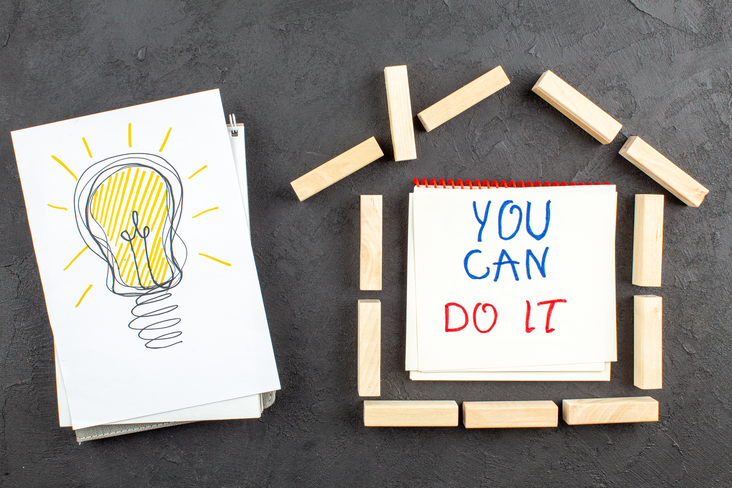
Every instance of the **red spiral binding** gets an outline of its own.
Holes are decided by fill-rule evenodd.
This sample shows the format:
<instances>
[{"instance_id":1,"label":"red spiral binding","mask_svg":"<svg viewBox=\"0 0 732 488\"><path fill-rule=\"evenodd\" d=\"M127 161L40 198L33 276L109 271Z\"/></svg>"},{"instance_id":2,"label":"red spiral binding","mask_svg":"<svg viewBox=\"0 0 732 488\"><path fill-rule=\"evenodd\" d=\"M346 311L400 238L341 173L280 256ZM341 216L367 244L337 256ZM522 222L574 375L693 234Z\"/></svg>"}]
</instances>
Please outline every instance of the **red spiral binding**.
<instances>
[{"instance_id":1,"label":"red spiral binding","mask_svg":"<svg viewBox=\"0 0 732 488\"><path fill-rule=\"evenodd\" d=\"M521 188L542 187L600 185L609 185L609 182L601 183L603 182L575 182L545 182L517 181L511 180L507 183L504 179L499 182L496 180L491 181L487 180L459 180L455 181L451 179L446 180L424 179L420 180L416 178L412 180L416 187L451 188L453 189L457 187L464 189L499 188Z\"/></svg>"}]
</instances>

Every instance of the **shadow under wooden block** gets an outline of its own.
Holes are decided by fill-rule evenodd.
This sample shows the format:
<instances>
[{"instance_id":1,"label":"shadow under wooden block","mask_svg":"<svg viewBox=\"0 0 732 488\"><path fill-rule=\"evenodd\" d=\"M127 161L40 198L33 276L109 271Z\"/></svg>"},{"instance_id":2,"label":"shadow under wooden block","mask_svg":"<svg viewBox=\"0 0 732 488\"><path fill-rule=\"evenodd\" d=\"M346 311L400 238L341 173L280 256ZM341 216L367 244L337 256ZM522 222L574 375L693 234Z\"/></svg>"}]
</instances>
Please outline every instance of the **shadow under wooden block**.
<instances>
[{"instance_id":1,"label":"shadow under wooden block","mask_svg":"<svg viewBox=\"0 0 732 488\"><path fill-rule=\"evenodd\" d=\"M369 427L456 427L458 423L458 404L454 401L403 401L365 400L364 405L364 426Z\"/></svg>"},{"instance_id":2,"label":"shadow under wooden block","mask_svg":"<svg viewBox=\"0 0 732 488\"><path fill-rule=\"evenodd\" d=\"M647 422L657 422L659 415L659 403L651 397L621 397L618 398L578 399L562 400L562 415L565 422L570 425Z\"/></svg>"},{"instance_id":3,"label":"shadow under wooden block","mask_svg":"<svg viewBox=\"0 0 732 488\"><path fill-rule=\"evenodd\" d=\"M510 81L500 65L466 85L419 113L418 117L427 132L429 132L485 99L489 96L508 85Z\"/></svg>"},{"instance_id":4,"label":"shadow under wooden block","mask_svg":"<svg viewBox=\"0 0 732 488\"><path fill-rule=\"evenodd\" d=\"M479 402L463 402L463 423L466 428L520 428L543 427L558 427L559 410L557 405L552 401L545 401L501 401Z\"/></svg>"},{"instance_id":5,"label":"shadow under wooden block","mask_svg":"<svg viewBox=\"0 0 732 488\"><path fill-rule=\"evenodd\" d=\"M703 201L709 190L694 179L638 136L631 136L621 148L619 154L629 161L686 204L693 207L698 207Z\"/></svg>"},{"instance_id":6,"label":"shadow under wooden block","mask_svg":"<svg viewBox=\"0 0 732 488\"><path fill-rule=\"evenodd\" d=\"M603 144L608 144L613 141L622 127L621 124L550 70L546 70L531 89L538 95Z\"/></svg>"},{"instance_id":7,"label":"shadow under wooden block","mask_svg":"<svg viewBox=\"0 0 732 488\"><path fill-rule=\"evenodd\" d=\"M633 249L632 284L639 286L645 286L660 287L662 283L663 225L664 213L664 195L655 195L635 194Z\"/></svg>"},{"instance_id":8,"label":"shadow under wooden block","mask_svg":"<svg viewBox=\"0 0 732 488\"><path fill-rule=\"evenodd\" d=\"M331 185L369 164L383 156L383 152L375 138L372 137L291 182L293 188L299 200L303 201Z\"/></svg>"},{"instance_id":9,"label":"shadow under wooden block","mask_svg":"<svg viewBox=\"0 0 732 488\"><path fill-rule=\"evenodd\" d=\"M358 300L358 390L359 396L366 397L380 396L380 372L381 350L381 302L377 300Z\"/></svg>"},{"instance_id":10,"label":"shadow under wooden block","mask_svg":"<svg viewBox=\"0 0 732 488\"><path fill-rule=\"evenodd\" d=\"M382 195L361 195L360 201L361 219L360 217L361 232L360 255L360 290L382 290Z\"/></svg>"},{"instance_id":11,"label":"shadow under wooden block","mask_svg":"<svg viewBox=\"0 0 732 488\"><path fill-rule=\"evenodd\" d=\"M662 330L662 297L649 295L634 296L634 383L636 387L643 389L661 389L663 373Z\"/></svg>"}]
</instances>

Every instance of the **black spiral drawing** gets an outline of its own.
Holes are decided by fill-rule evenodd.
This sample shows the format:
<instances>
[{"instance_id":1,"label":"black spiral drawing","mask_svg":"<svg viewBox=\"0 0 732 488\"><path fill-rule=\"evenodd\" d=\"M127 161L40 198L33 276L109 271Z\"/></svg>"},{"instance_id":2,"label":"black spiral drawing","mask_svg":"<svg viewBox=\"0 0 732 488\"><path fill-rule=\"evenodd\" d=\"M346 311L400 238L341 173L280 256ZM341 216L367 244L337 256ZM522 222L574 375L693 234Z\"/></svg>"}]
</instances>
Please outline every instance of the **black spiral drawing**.
<instances>
[{"instance_id":1,"label":"black spiral drawing","mask_svg":"<svg viewBox=\"0 0 732 488\"><path fill-rule=\"evenodd\" d=\"M182 271L187 255L187 249L177 232L182 213L183 189L181 180L176 170L164 159L158 155L142 153L130 153L110 157L93 164L82 174L77 183L74 196L74 210L79 233L89 248L107 264L106 286L111 292L124 297L135 297L135 304L131 310L133 317L127 327L136 331L148 349L164 349L181 343L182 331L176 329L182 320L171 315L179 306L168 302L172 295L170 290L180 283L183 275ZM106 182L108 194L113 175L131 169L141 169L145 172L150 171L162 182L165 212L158 231L163 254L158 259L166 259L165 276L154 276L151 249L154 245L151 228L145 223L134 207L127 220L131 223L131 228L123 228L110 236L94 214L95 207L99 215L99 202L95 202L95 196L101 200L102 196L96 193ZM115 243L123 246L132 260L128 279L122 276L119 246L115 254ZM180 256L175 254L174 247L178 248ZM146 269L149 277L143 278Z\"/></svg>"}]
</instances>

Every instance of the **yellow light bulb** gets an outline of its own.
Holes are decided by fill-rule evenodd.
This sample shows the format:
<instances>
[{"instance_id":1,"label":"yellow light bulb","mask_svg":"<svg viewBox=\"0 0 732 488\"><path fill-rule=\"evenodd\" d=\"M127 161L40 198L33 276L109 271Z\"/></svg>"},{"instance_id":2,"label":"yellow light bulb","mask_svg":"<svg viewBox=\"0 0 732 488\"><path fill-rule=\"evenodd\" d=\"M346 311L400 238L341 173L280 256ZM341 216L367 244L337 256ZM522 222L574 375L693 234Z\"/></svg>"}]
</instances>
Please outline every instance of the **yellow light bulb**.
<instances>
[{"instance_id":1,"label":"yellow light bulb","mask_svg":"<svg viewBox=\"0 0 732 488\"><path fill-rule=\"evenodd\" d=\"M75 215L79 232L89 248L107 264L107 288L117 295L137 298L131 312L134 317L128 326L137 332L147 348L156 349L166 348L181 342L178 337L183 333L175 329L181 319L167 316L178 307L165 302L171 295L170 290L181 282L186 255L185 245L177 234L177 228L181 218L183 190L180 178L174 167L158 155L135 153L115 156L93 164L80 177L75 190Z\"/></svg>"}]
</instances>

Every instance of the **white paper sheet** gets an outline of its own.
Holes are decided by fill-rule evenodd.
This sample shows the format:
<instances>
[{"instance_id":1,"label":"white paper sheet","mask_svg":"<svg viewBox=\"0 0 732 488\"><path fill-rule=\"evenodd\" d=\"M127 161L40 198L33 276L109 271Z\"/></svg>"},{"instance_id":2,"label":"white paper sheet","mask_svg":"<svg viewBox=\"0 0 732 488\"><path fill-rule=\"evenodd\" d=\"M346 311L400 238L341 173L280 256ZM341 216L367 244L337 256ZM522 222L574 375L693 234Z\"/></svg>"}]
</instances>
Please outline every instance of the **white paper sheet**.
<instances>
[{"instance_id":1,"label":"white paper sheet","mask_svg":"<svg viewBox=\"0 0 732 488\"><path fill-rule=\"evenodd\" d=\"M406 370L410 371L410 379L414 380L471 381L610 381L610 362L602 363L583 363L564 365L541 365L518 367L491 368L483 371L490 373L486 375L475 374L476 370L467 370L455 372L427 372L423 373L419 371L416 313L416 282L414 274L413 207L412 194L409 194L408 248L407 265L407 282L406 345L405 364ZM417 187L414 191L429 191L423 187Z\"/></svg>"},{"instance_id":2,"label":"white paper sheet","mask_svg":"<svg viewBox=\"0 0 732 488\"><path fill-rule=\"evenodd\" d=\"M247 396L193 407L115 422L117 424L123 423L128 424L167 422L214 420L260 418L262 411L261 394ZM247 218L245 222L247 231L250 235L248 195L245 143L245 131L243 125L238 127L238 133L234 136L231 130L227 131L234 159L245 214ZM68 400L59 361L56 354L54 354L57 386L57 396L59 411L59 423L61 427L72 427L73 423L68 405Z\"/></svg>"},{"instance_id":3,"label":"white paper sheet","mask_svg":"<svg viewBox=\"0 0 732 488\"><path fill-rule=\"evenodd\" d=\"M163 422L199 421L257 418L261 417L262 409L261 395L257 394L238 398L166 412L114 422L113 424L141 424ZM58 359L55 357L55 362L57 389L57 396L59 411L59 427L73 427L68 401Z\"/></svg>"},{"instance_id":4,"label":"white paper sheet","mask_svg":"<svg viewBox=\"0 0 732 488\"><path fill-rule=\"evenodd\" d=\"M75 429L103 424L280 389L279 382L242 205L218 91L214 90L33 128L12 133L34 244L49 314ZM157 207L170 215L160 234L173 240L159 255L168 260L173 252L182 272L180 282L167 290L172 296L156 303L154 311L171 304L179 307L158 318L182 319L180 323L162 332L143 332L144 340L130 326L135 297L129 280L113 287L134 296L122 296L109 290L108 263L93 252L94 238L82 239L84 225L79 225L75 213L87 216L87 225L94 230L95 208L94 191L81 200L82 192L75 193L77 181L94 182L88 175L110 162L120 165L133 163L128 176L117 166L119 182L108 194L120 194L118 207L108 203L109 214L118 214L119 227L110 217L108 225L113 228L112 243L122 228L136 235L131 212L139 202L133 193L136 169L167 178L168 200ZM159 281L172 281L170 273L156 271ZM181 332L181 336L152 340L167 332ZM183 209L174 235L175 208ZM109 173L102 173L97 181L104 184ZM112 255L119 256L119 248L114 246ZM146 223L155 222L151 212Z\"/></svg>"},{"instance_id":5,"label":"white paper sheet","mask_svg":"<svg viewBox=\"0 0 732 488\"><path fill-rule=\"evenodd\" d=\"M595 371L616 359L614 248L616 194L614 186L473 190L420 189L414 193L414 277L407 277L416 283L416 314L408 312L407 368L431 371L524 367L552 365L593 362ZM499 318L491 332L481 333L475 328L472 315L477 303L494 305ZM488 330L494 317L492 306L481 306L475 314L481 329ZM546 314L550 305L538 303L562 298L568 302L555 302L550 323L551 332L546 332ZM453 313L447 326L444 306L448 303L461 304L466 313L454 304L449 307L450 312L460 311L460 324ZM526 300L530 300L532 333L525 332ZM511 264L501 265L498 281L494 281L499 261L507 259L517 260L515 276ZM532 203L531 228L535 238L526 230L527 201ZM547 200L551 211L547 233L542 238ZM502 239L498 234L498 217L502 205L508 200L503 213ZM528 274L526 270L527 248L538 258L538 263L531 258ZM457 329L463 326L465 315L468 323L462 331L446 332L446 327ZM488 202L488 219L479 235ZM485 274L487 267L494 273L483 279L475 279ZM519 211L523 222L517 227ZM544 252L547 257L540 271ZM507 252L501 259L501 249Z\"/></svg>"}]
</instances>

